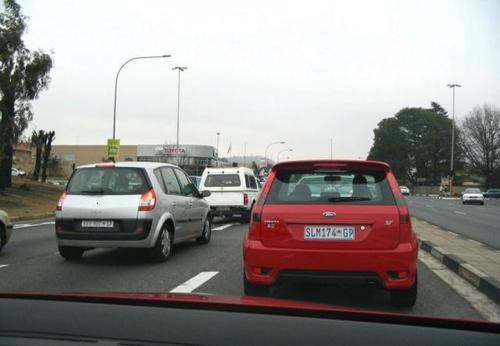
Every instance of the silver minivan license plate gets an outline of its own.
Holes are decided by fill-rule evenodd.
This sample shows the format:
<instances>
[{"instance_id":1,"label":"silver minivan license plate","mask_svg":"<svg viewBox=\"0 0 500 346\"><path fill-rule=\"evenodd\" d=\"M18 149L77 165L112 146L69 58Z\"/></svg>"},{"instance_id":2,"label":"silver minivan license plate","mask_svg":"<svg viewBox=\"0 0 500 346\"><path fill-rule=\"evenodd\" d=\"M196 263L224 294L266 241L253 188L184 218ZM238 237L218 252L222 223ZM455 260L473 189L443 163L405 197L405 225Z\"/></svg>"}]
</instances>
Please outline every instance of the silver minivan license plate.
<instances>
[{"instance_id":1,"label":"silver minivan license plate","mask_svg":"<svg viewBox=\"0 0 500 346\"><path fill-rule=\"evenodd\" d=\"M114 224L114 221L110 220L82 220L81 227L84 228L113 228Z\"/></svg>"}]
</instances>

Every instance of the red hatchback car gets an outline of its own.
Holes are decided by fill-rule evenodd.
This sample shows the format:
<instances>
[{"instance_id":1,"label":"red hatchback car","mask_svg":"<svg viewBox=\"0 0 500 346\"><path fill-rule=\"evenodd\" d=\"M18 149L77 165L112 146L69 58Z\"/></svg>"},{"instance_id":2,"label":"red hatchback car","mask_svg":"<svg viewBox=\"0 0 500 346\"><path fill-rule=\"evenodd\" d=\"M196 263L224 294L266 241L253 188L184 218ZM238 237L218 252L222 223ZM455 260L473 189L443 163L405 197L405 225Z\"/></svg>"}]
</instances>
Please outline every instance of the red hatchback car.
<instances>
[{"instance_id":1,"label":"red hatchback car","mask_svg":"<svg viewBox=\"0 0 500 346\"><path fill-rule=\"evenodd\" d=\"M272 284L289 281L312 281L324 283L376 283L389 290L392 303L397 306L414 306L417 294L417 266L418 244L412 229L409 211L398 184L388 164L375 161L353 161L320 160L316 161L290 161L276 164L272 169L253 210L249 230L245 236L243 249L244 267L244 287L246 295L267 295Z\"/></svg>"}]
</instances>

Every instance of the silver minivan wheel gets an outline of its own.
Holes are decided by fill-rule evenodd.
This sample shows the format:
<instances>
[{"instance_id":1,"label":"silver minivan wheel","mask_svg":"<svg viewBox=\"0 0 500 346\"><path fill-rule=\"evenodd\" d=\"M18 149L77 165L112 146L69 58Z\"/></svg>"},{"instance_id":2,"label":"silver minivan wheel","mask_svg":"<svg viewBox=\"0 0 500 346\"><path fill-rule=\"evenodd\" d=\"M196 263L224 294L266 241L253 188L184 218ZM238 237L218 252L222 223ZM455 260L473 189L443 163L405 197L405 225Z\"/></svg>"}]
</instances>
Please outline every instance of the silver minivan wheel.
<instances>
[{"instance_id":1,"label":"silver minivan wheel","mask_svg":"<svg viewBox=\"0 0 500 346\"><path fill-rule=\"evenodd\" d=\"M159 262L163 262L167 260L170 256L172 251L172 240L171 233L168 226L164 226L161 230L158 236L155 246L151 250L151 254L154 260Z\"/></svg>"},{"instance_id":2,"label":"silver minivan wheel","mask_svg":"<svg viewBox=\"0 0 500 346\"><path fill-rule=\"evenodd\" d=\"M170 253L171 249L171 245L170 234L167 229L163 229L165 230L162 230L161 245L163 255L168 256Z\"/></svg>"},{"instance_id":3,"label":"silver minivan wheel","mask_svg":"<svg viewBox=\"0 0 500 346\"><path fill-rule=\"evenodd\" d=\"M196 239L198 243L202 244L206 244L210 242L211 236L211 221L209 217L208 215L205 221L203 229L201 237L200 237Z\"/></svg>"}]
</instances>

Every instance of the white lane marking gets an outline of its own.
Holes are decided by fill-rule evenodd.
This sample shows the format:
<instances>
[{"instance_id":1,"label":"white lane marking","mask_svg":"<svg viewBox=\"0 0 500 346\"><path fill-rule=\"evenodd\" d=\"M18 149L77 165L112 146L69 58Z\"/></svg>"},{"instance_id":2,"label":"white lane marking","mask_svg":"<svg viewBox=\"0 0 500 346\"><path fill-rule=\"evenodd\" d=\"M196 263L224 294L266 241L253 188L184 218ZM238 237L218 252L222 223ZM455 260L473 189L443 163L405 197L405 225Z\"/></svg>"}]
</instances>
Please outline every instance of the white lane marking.
<instances>
[{"instance_id":1,"label":"white lane marking","mask_svg":"<svg viewBox=\"0 0 500 346\"><path fill-rule=\"evenodd\" d=\"M9 266L9 264L0 264L0 268L4 268Z\"/></svg>"},{"instance_id":2,"label":"white lane marking","mask_svg":"<svg viewBox=\"0 0 500 346\"><path fill-rule=\"evenodd\" d=\"M454 213L461 215L467 215L467 213L459 211L454 211Z\"/></svg>"},{"instance_id":3,"label":"white lane marking","mask_svg":"<svg viewBox=\"0 0 500 346\"><path fill-rule=\"evenodd\" d=\"M59 255L60 254L58 250L57 252L53 253L56 255Z\"/></svg>"},{"instance_id":4,"label":"white lane marking","mask_svg":"<svg viewBox=\"0 0 500 346\"><path fill-rule=\"evenodd\" d=\"M456 274L429 254L423 251L419 251L419 260L443 281L473 306L475 310L487 320L496 322L500 321L500 306L494 302L467 281Z\"/></svg>"},{"instance_id":5,"label":"white lane marking","mask_svg":"<svg viewBox=\"0 0 500 346\"><path fill-rule=\"evenodd\" d=\"M223 225L216 228L212 228L212 231L220 231L230 227L234 225L232 224L225 224L227 225Z\"/></svg>"},{"instance_id":6,"label":"white lane marking","mask_svg":"<svg viewBox=\"0 0 500 346\"><path fill-rule=\"evenodd\" d=\"M35 227L45 225L51 225L55 224L55 221L48 221L50 222L45 222L33 224L15 224L13 228L15 229L19 229L31 227Z\"/></svg>"},{"instance_id":7,"label":"white lane marking","mask_svg":"<svg viewBox=\"0 0 500 346\"><path fill-rule=\"evenodd\" d=\"M432 205L426 204L425 206L429 208L433 208Z\"/></svg>"},{"instance_id":8,"label":"white lane marking","mask_svg":"<svg viewBox=\"0 0 500 346\"><path fill-rule=\"evenodd\" d=\"M208 272L202 272L190 279L170 291L170 293L190 293L203 284L219 273L218 271L210 271Z\"/></svg>"}]
</instances>

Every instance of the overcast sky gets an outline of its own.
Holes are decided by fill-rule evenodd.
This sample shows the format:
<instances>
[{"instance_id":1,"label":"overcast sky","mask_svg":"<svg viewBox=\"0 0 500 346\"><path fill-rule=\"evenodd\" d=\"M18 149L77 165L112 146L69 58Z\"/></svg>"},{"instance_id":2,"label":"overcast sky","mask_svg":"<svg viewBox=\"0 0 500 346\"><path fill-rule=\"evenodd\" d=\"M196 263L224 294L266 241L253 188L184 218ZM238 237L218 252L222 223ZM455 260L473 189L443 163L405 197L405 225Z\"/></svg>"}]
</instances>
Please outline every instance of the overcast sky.
<instances>
[{"instance_id":1,"label":"overcast sky","mask_svg":"<svg viewBox=\"0 0 500 346\"><path fill-rule=\"evenodd\" d=\"M30 19L25 42L30 49L52 50L55 63L50 86L33 105L35 117L31 127L56 131L56 144L105 144L112 134L113 92L115 75L120 65L130 57L141 55L172 54L170 59L133 61L123 69L119 79L117 109L117 136L123 144L176 143L177 74L170 69L178 64L190 68L181 76L181 144L216 144L216 133L220 131L220 152L225 154L231 142L233 155L242 155L245 142L248 154L264 154L265 145L276 140L287 141L286 145L274 146L270 152L275 158L279 150L293 148L292 159L329 158L331 136L334 144L334 156L338 158L365 158L373 142L373 130L381 119L394 115L401 107L427 107L432 99L451 112L452 93L445 85L453 81L464 85L457 93L456 114L460 120L475 106L487 103L500 106L500 0L443 1L154 1L24 0L19 2Z\"/></svg>"}]
</instances>

